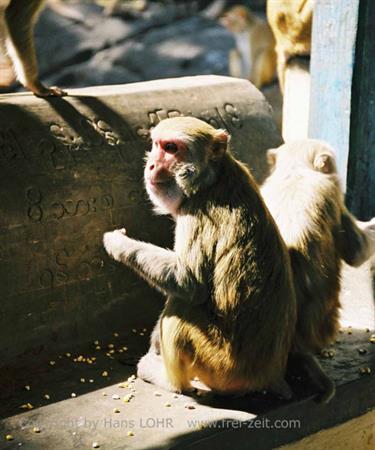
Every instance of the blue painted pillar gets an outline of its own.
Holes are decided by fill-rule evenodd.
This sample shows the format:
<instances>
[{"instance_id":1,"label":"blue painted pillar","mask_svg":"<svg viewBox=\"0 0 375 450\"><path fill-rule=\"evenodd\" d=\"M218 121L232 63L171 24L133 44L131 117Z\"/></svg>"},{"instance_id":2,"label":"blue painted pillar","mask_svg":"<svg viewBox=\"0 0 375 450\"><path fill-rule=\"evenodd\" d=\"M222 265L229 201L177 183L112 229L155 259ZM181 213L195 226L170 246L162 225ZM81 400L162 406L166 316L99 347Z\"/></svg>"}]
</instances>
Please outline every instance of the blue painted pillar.
<instances>
[{"instance_id":1,"label":"blue painted pillar","mask_svg":"<svg viewBox=\"0 0 375 450\"><path fill-rule=\"evenodd\" d=\"M323 139L329 142L337 152L338 168L344 189L346 188L348 160L349 152L351 101L353 70L355 58L355 50L358 19L358 13L360 0L317 0L314 9L310 70L311 76L311 89L309 123L309 137Z\"/></svg>"}]
</instances>

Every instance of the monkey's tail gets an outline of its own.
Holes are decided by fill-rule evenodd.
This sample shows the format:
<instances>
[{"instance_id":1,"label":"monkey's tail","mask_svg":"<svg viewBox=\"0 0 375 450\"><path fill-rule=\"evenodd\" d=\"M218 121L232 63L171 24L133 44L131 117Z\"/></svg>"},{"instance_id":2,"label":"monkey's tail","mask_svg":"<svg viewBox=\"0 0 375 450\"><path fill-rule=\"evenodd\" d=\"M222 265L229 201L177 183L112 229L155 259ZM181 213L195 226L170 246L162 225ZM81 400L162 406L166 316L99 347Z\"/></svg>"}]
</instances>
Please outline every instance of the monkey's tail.
<instances>
[{"instance_id":1,"label":"monkey's tail","mask_svg":"<svg viewBox=\"0 0 375 450\"><path fill-rule=\"evenodd\" d=\"M319 387L320 393L317 397L317 402L327 404L334 396L336 391L334 382L329 378L314 355L308 352L295 352L290 356L305 369L311 378L314 383Z\"/></svg>"}]
</instances>

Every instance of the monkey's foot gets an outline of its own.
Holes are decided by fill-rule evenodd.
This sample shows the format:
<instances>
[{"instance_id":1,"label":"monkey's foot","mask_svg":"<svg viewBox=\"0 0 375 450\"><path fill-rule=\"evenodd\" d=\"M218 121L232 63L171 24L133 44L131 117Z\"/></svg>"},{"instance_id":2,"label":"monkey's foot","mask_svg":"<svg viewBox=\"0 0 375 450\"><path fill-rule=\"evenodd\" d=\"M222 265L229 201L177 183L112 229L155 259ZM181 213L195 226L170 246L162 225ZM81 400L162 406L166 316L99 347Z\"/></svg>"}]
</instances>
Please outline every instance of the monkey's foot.
<instances>
[{"instance_id":1,"label":"monkey's foot","mask_svg":"<svg viewBox=\"0 0 375 450\"><path fill-rule=\"evenodd\" d=\"M141 358L138 363L137 368L137 377L142 379L147 382L151 383L168 391L180 393L168 380L163 361L161 356L156 354L153 352L149 352Z\"/></svg>"},{"instance_id":2,"label":"monkey's foot","mask_svg":"<svg viewBox=\"0 0 375 450\"><path fill-rule=\"evenodd\" d=\"M55 86L53 87L48 87L44 86L41 82L37 81L37 82L30 83L24 86L27 88L35 95L38 97L60 97L68 95L67 92L66 92L59 88Z\"/></svg>"}]
</instances>

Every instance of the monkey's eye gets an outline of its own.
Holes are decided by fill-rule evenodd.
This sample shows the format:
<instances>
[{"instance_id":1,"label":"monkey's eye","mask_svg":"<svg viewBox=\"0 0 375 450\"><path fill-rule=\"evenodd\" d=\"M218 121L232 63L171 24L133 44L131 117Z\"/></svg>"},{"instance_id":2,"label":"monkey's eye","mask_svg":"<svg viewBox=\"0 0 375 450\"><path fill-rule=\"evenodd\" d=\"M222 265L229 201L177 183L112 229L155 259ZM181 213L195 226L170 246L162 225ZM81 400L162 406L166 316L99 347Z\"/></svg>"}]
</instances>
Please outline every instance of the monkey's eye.
<instances>
[{"instance_id":1,"label":"monkey's eye","mask_svg":"<svg viewBox=\"0 0 375 450\"><path fill-rule=\"evenodd\" d=\"M167 142L163 145L163 149L168 153L174 154L175 153L178 151L178 147L176 143L172 142Z\"/></svg>"}]
</instances>

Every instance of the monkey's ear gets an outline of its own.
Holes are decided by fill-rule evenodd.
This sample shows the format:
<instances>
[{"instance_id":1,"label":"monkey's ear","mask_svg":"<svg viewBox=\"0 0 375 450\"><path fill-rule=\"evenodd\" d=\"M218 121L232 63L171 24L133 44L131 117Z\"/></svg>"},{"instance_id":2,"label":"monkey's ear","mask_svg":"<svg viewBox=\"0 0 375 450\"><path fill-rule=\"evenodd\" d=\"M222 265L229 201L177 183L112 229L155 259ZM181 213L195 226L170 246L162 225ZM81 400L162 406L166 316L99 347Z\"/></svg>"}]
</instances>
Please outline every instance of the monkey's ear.
<instances>
[{"instance_id":1,"label":"monkey's ear","mask_svg":"<svg viewBox=\"0 0 375 450\"><path fill-rule=\"evenodd\" d=\"M314 163L314 169L320 172L327 174L331 174L336 172L336 167L334 159L331 155L325 154L320 154L315 158Z\"/></svg>"},{"instance_id":2,"label":"monkey's ear","mask_svg":"<svg viewBox=\"0 0 375 450\"><path fill-rule=\"evenodd\" d=\"M211 149L210 159L217 160L221 158L225 153L227 150L230 139L230 135L227 131L222 129L218 129L215 134L213 143Z\"/></svg>"},{"instance_id":3,"label":"monkey's ear","mask_svg":"<svg viewBox=\"0 0 375 450\"><path fill-rule=\"evenodd\" d=\"M267 152L266 157L267 155L267 161L270 167L271 168L272 168L276 165L277 157L277 149L269 149Z\"/></svg>"}]
</instances>

